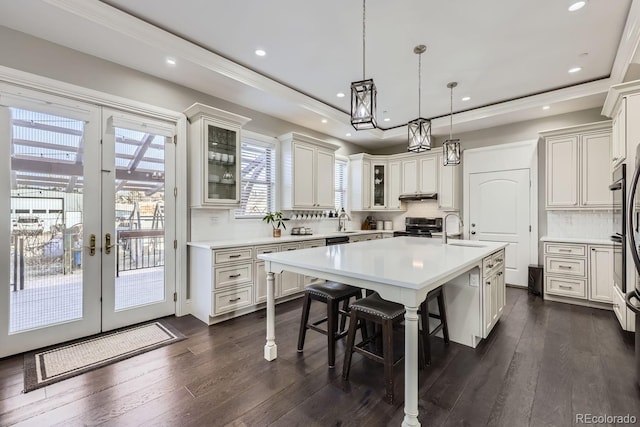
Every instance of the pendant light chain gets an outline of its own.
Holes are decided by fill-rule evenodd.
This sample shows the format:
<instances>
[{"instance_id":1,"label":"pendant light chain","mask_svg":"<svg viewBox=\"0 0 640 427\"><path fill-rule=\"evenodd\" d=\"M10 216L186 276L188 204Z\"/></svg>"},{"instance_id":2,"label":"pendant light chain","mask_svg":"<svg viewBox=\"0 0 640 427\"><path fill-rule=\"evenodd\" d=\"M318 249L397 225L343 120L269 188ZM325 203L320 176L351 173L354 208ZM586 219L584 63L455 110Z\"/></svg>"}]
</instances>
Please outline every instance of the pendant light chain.
<instances>
[{"instance_id":1,"label":"pendant light chain","mask_svg":"<svg viewBox=\"0 0 640 427\"><path fill-rule=\"evenodd\" d=\"M362 63L363 65L363 78L361 79L365 80L365 61L366 43L365 41L366 37L366 23L365 25L366 19L366 0L363 0L363 24L362 28L363 32L363 41L362 39L363 51L362 55L363 57Z\"/></svg>"},{"instance_id":2,"label":"pendant light chain","mask_svg":"<svg viewBox=\"0 0 640 427\"><path fill-rule=\"evenodd\" d=\"M422 53L421 53L417 56L419 56L418 78L419 87L418 90L419 99L418 106L419 104L418 112L419 110L418 117L418 118L422 117L421 114L421 57Z\"/></svg>"},{"instance_id":3,"label":"pendant light chain","mask_svg":"<svg viewBox=\"0 0 640 427\"><path fill-rule=\"evenodd\" d=\"M451 141L452 137L452 125L453 107L453 85L451 85L450 96L450 136L449 138Z\"/></svg>"}]
</instances>

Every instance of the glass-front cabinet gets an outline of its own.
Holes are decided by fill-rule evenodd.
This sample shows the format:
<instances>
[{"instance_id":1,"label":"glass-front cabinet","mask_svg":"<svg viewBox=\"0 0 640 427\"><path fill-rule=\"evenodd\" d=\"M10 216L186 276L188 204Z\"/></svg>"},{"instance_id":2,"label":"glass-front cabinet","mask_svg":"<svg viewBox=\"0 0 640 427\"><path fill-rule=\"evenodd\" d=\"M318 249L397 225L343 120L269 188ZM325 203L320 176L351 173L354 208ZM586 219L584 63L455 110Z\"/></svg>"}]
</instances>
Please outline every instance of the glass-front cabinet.
<instances>
[{"instance_id":1,"label":"glass-front cabinet","mask_svg":"<svg viewBox=\"0 0 640 427\"><path fill-rule=\"evenodd\" d=\"M387 182L386 169L386 162L384 163L372 162L372 204L373 208L387 208L387 203L386 186Z\"/></svg>"},{"instance_id":2,"label":"glass-front cabinet","mask_svg":"<svg viewBox=\"0 0 640 427\"><path fill-rule=\"evenodd\" d=\"M190 149L191 207L234 207L240 205L240 137L241 127L251 119L201 104L196 103L185 111L190 123Z\"/></svg>"}]
</instances>

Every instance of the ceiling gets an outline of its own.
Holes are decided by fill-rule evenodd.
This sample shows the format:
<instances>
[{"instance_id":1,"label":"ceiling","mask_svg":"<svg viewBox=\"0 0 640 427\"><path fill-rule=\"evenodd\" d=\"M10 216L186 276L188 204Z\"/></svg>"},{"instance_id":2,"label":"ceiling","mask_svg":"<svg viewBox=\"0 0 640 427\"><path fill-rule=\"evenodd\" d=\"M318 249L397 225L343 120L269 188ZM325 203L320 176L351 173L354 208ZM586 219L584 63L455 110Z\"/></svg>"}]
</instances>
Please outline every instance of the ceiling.
<instances>
[{"instance_id":1,"label":"ceiling","mask_svg":"<svg viewBox=\"0 0 640 427\"><path fill-rule=\"evenodd\" d=\"M366 78L373 78L378 89L378 121L381 129L355 132L349 123L349 83L362 78L362 1L333 0L309 3L297 0L243 1L201 0L162 1L156 0L5 0L0 3L0 24L215 96L361 146L375 148L400 143L406 139L406 122L418 117L418 56L412 52L415 45L426 44L427 50L422 56L421 116L433 119L434 136L449 134L450 93L446 83L457 80L458 85L453 94L455 133L602 106L608 87L621 82L634 56L640 35L640 7L629 0L589 0L585 7L575 12L568 12L569 0L524 0L442 1L404 0L400 2L369 0L366 5ZM256 48L267 51L263 58L254 54ZM582 67L581 72L569 73L571 67ZM175 59L176 65L165 64L168 57ZM338 99L338 91L347 95Z\"/></svg>"}]
</instances>

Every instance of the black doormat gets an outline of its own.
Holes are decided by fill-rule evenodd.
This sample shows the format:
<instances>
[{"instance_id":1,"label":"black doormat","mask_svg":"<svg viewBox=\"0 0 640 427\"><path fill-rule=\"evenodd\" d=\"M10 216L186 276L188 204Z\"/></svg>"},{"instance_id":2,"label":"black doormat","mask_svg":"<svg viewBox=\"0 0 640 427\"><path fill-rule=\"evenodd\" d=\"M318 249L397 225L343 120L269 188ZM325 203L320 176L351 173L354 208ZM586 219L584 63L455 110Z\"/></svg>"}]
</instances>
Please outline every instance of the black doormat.
<instances>
[{"instance_id":1,"label":"black doormat","mask_svg":"<svg viewBox=\"0 0 640 427\"><path fill-rule=\"evenodd\" d=\"M26 353L24 357L24 389L25 393L48 385L110 364L128 358L186 339L186 337L164 321L160 320L140 325L137 325L42 349Z\"/></svg>"}]
</instances>

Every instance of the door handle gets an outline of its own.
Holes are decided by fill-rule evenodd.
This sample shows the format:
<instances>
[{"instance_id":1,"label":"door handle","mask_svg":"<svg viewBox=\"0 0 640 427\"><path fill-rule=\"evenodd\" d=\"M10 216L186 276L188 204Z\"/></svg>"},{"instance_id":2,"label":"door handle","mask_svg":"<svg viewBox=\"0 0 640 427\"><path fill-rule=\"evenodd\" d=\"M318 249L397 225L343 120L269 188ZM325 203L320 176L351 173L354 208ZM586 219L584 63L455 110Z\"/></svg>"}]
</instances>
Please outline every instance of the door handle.
<instances>
[{"instance_id":1,"label":"door handle","mask_svg":"<svg viewBox=\"0 0 640 427\"><path fill-rule=\"evenodd\" d=\"M105 254L110 254L111 252L111 248L117 245L114 244L111 244L111 235L110 233L106 233L105 236Z\"/></svg>"},{"instance_id":2,"label":"door handle","mask_svg":"<svg viewBox=\"0 0 640 427\"><path fill-rule=\"evenodd\" d=\"M90 234L90 245L85 247L89 248L89 255L94 257L96 249L96 238L95 234Z\"/></svg>"},{"instance_id":3,"label":"door handle","mask_svg":"<svg viewBox=\"0 0 640 427\"><path fill-rule=\"evenodd\" d=\"M477 233L475 231L471 231L471 234L474 235Z\"/></svg>"}]
</instances>

